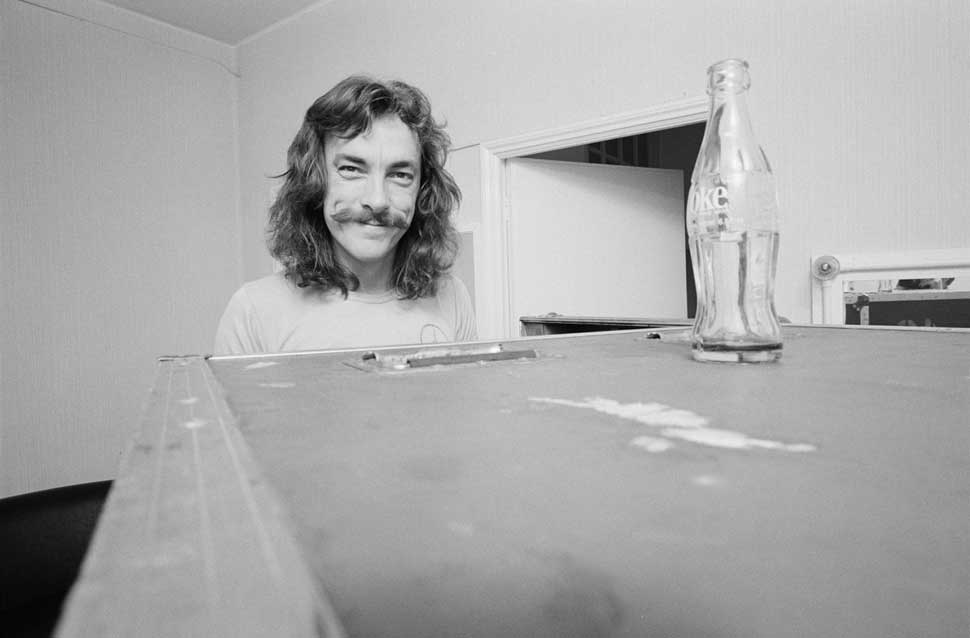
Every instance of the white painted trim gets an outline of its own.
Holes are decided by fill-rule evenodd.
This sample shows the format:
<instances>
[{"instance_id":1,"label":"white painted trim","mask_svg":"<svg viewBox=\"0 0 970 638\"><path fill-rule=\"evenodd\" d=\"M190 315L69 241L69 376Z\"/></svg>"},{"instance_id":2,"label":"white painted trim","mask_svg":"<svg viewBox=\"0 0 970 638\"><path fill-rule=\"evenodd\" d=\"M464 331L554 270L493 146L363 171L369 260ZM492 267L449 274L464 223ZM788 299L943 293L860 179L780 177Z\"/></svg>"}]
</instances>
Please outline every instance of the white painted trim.
<instances>
[{"instance_id":1,"label":"white painted trim","mask_svg":"<svg viewBox=\"0 0 970 638\"><path fill-rule=\"evenodd\" d=\"M481 237L480 252L476 254L476 270L480 264L483 275L476 283L476 305L479 336L484 339L512 337L512 333L508 331L507 321L510 311L510 294L508 284L509 272L506 248L508 241L507 209L504 205L506 183L504 162L480 145L481 196L482 200L480 231Z\"/></svg>"},{"instance_id":2,"label":"white painted trim","mask_svg":"<svg viewBox=\"0 0 970 638\"><path fill-rule=\"evenodd\" d=\"M198 57L210 60L224 68L232 74L238 76L237 52L234 46L201 35L163 22L150 17L97 0L18 0L19 2L100 26Z\"/></svg>"},{"instance_id":3,"label":"white painted trim","mask_svg":"<svg viewBox=\"0 0 970 638\"><path fill-rule=\"evenodd\" d=\"M629 136L706 121L709 108L709 97L697 96L663 104L638 111L617 114L548 130L482 143L481 147L490 153L504 159L544 152L605 140Z\"/></svg>"},{"instance_id":4,"label":"white painted trim","mask_svg":"<svg viewBox=\"0 0 970 638\"><path fill-rule=\"evenodd\" d=\"M479 291L479 287L485 285L485 276L478 262L479 257L482 253L481 229L479 222L463 222L461 223L455 223L455 230L460 234L470 234L472 241L471 249L474 268L474 281L472 282L474 290L474 296L473 301L476 314L476 328L480 320L478 317L482 301ZM469 282L465 281L466 286Z\"/></svg>"},{"instance_id":5,"label":"white painted trim","mask_svg":"<svg viewBox=\"0 0 970 638\"><path fill-rule=\"evenodd\" d=\"M510 203L508 199L508 159L596 142L678 127L706 121L709 109L709 97L697 96L659 105L639 111L617 114L544 131L480 143L482 187L481 225L483 238L481 260L484 271L491 274L481 292L482 305L479 311L479 331L483 338L510 338L518 335L518 318L511 316L511 288L514 284L509 277L509 237Z\"/></svg>"},{"instance_id":6,"label":"white painted trim","mask_svg":"<svg viewBox=\"0 0 970 638\"><path fill-rule=\"evenodd\" d=\"M843 296L845 281L864 280L934 278L954 276L970 276L970 248L952 249L911 250L887 253L827 254L813 256L811 264L812 282L812 324L845 324L845 310Z\"/></svg>"}]
</instances>

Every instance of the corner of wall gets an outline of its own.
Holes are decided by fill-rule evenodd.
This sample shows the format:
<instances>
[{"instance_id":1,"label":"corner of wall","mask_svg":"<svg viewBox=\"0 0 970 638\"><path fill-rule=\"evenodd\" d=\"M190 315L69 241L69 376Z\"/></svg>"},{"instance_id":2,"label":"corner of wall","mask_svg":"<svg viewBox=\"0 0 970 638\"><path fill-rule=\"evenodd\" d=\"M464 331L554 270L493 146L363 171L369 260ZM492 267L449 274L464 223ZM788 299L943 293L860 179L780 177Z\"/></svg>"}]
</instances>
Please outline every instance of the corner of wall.
<instances>
[{"instance_id":1,"label":"corner of wall","mask_svg":"<svg viewBox=\"0 0 970 638\"><path fill-rule=\"evenodd\" d=\"M238 77L238 67L236 47L209 38L98 0L31 0L30 4L52 12L71 17L84 22L89 22L147 40L163 46L180 50L213 61Z\"/></svg>"}]
</instances>

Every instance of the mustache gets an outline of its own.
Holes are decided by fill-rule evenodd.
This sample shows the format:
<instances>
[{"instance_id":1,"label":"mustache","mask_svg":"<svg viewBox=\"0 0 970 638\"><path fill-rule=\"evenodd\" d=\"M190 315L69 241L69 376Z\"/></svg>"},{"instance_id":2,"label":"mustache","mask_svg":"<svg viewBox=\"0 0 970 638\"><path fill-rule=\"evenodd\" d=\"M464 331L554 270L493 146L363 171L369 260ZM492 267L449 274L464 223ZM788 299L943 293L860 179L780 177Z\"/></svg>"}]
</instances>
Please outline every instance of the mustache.
<instances>
[{"instance_id":1,"label":"mustache","mask_svg":"<svg viewBox=\"0 0 970 638\"><path fill-rule=\"evenodd\" d=\"M405 214L389 210L384 210L375 212L365 209L359 211L345 210L334 212L330 217L335 221L342 224L350 222L363 223L375 223L384 226L392 226L406 231L410 227Z\"/></svg>"}]
</instances>

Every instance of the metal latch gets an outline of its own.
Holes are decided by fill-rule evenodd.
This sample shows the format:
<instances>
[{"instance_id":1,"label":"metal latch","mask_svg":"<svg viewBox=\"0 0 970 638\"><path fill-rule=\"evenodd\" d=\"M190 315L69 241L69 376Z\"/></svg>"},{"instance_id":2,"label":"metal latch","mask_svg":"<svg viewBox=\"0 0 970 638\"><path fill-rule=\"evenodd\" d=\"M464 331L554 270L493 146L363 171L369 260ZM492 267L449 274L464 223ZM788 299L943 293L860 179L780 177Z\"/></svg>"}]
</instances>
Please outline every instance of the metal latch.
<instances>
[{"instance_id":1,"label":"metal latch","mask_svg":"<svg viewBox=\"0 0 970 638\"><path fill-rule=\"evenodd\" d=\"M380 371L393 371L451 365L538 358L534 349L521 349L507 350L501 343L482 347L472 347L432 348L404 353L396 352L366 352L359 360L345 362L350 366L365 370Z\"/></svg>"}]
</instances>

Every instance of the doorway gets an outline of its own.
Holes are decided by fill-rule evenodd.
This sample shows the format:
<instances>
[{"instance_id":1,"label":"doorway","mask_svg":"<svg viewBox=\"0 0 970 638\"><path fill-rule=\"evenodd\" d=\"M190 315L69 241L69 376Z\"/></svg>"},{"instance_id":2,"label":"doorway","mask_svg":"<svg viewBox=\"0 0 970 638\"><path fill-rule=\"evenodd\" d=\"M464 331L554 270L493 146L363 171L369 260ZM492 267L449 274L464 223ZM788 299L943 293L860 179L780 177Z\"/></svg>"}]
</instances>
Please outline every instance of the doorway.
<instances>
[{"instance_id":1,"label":"doorway","mask_svg":"<svg viewBox=\"0 0 970 638\"><path fill-rule=\"evenodd\" d=\"M505 338L518 335L520 326L518 317L513 316L510 273L510 223L516 204L510 197L509 181L511 160L564 149L587 147L585 153L588 163L590 156L588 145L603 143L603 151L607 150L605 140L618 140L617 145L622 149L623 139L653 132L672 130L691 125L706 123L709 109L709 98L703 94L655 105L638 111L618 113L570 125L479 143L479 166L481 181L481 221L476 234L475 249L476 273L483 273L476 281L476 311L480 338ZM688 179L696 153L695 149L682 154L692 157L684 179ZM601 154L609 161L609 153ZM660 149L671 147L665 143Z\"/></svg>"},{"instance_id":2,"label":"doorway","mask_svg":"<svg viewBox=\"0 0 970 638\"><path fill-rule=\"evenodd\" d=\"M702 143L706 122L698 122L677 127L600 141L529 155L528 158L537 159L647 168L672 169L681 171L683 176L683 191L685 215L692 171ZM687 314L692 319L696 312L696 291L685 226L684 239L685 251Z\"/></svg>"}]
</instances>

